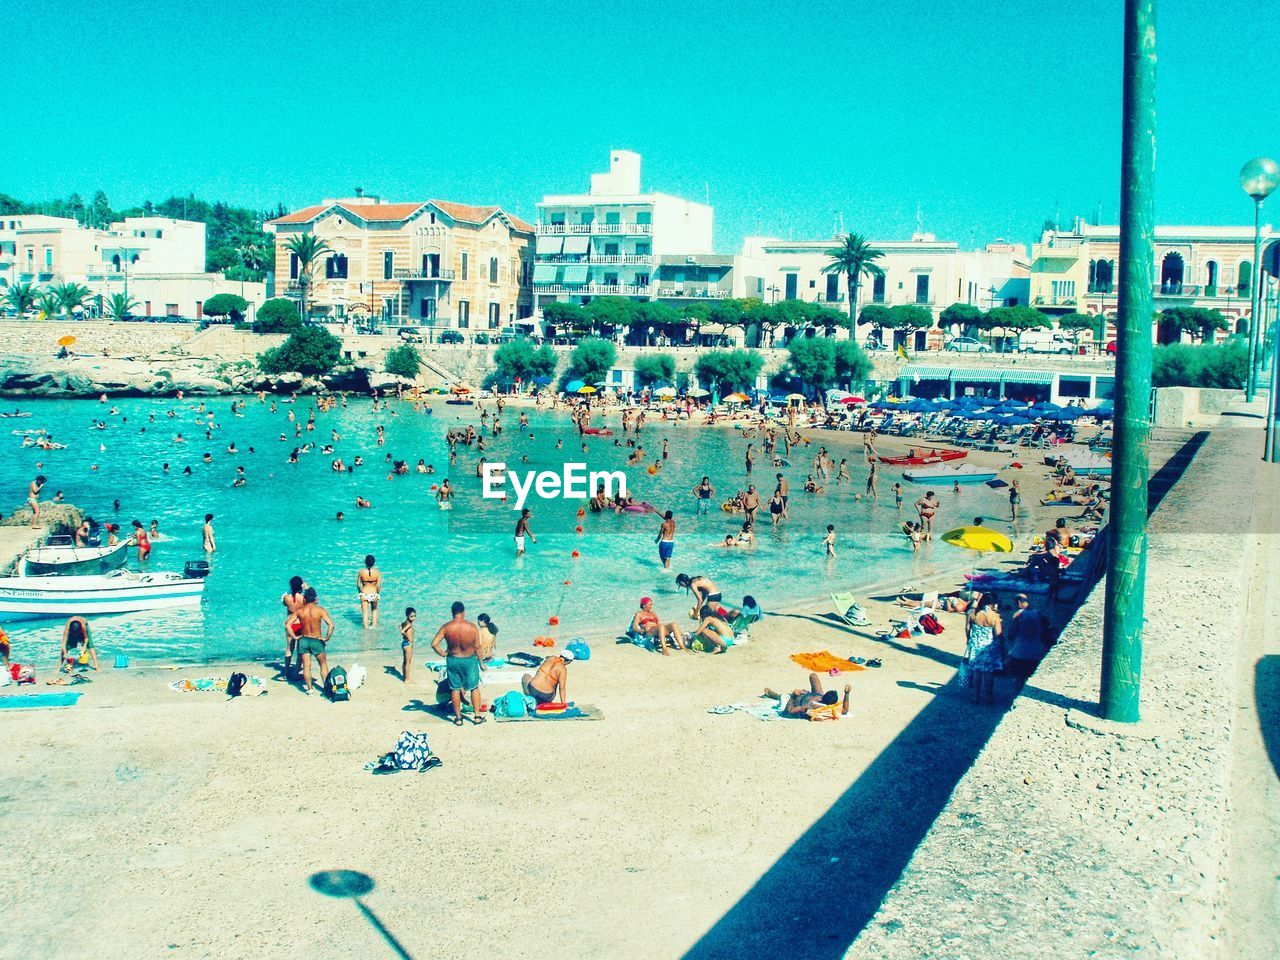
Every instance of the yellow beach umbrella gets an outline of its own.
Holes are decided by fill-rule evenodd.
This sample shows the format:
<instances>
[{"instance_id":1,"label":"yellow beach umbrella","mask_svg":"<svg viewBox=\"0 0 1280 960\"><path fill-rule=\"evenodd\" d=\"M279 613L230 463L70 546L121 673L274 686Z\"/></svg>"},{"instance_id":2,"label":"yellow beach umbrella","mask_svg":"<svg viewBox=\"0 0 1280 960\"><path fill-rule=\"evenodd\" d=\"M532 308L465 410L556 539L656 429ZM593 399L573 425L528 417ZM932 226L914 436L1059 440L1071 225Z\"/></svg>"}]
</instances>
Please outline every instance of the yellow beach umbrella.
<instances>
[{"instance_id":1,"label":"yellow beach umbrella","mask_svg":"<svg viewBox=\"0 0 1280 960\"><path fill-rule=\"evenodd\" d=\"M791 402L800 401L804 401L806 398L802 395L797 393L787 394L786 399Z\"/></svg>"},{"instance_id":2,"label":"yellow beach umbrella","mask_svg":"<svg viewBox=\"0 0 1280 960\"><path fill-rule=\"evenodd\" d=\"M450 391L455 395L464 395L471 393L470 388L463 386L456 386Z\"/></svg>"},{"instance_id":3,"label":"yellow beach umbrella","mask_svg":"<svg viewBox=\"0 0 1280 960\"><path fill-rule=\"evenodd\" d=\"M979 552L988 552L1011 553L1013 549L1013 544L1009 537L998 531L982 526L967 525L954 529L942 535L941 539L951 545Z\"/></svg>"},{"instance_id":4,"label":"yellow beach umbrella","mask_svg":"<svg viewBox=\"0 0 1280 960\"><path fill-rule=\"evenodd\" d=\"M56 341L57 345L64 347L68 347L76 343L77 339L74 335L66 335Z\"/></svg>"},{"instance_id":5,"label":"yellow beach umbrella","mask_svg":"<svg viewBox=\"0 0 1280 960\"><path fill-rule=\"evenodd\" d=\"M580 394L593 394L597 392L597 388L589 385L585 385L577 391Z\"/></svg>"}]
</instances>

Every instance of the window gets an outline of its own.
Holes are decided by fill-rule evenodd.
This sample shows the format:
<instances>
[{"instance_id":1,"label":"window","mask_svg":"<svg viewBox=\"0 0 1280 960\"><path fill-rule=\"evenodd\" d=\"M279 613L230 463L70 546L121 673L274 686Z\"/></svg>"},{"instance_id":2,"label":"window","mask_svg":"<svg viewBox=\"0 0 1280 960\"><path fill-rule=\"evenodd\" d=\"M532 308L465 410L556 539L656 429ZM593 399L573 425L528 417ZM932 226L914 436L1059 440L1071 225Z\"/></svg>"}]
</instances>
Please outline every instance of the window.
<instances>
[{"instance_id":1,"label":"window","mask_svg":"<svg viewBox=\"0 0 1280 960\"><path fill-rule=\"evenodd\" d=\"M389 250L384 252L384 260L383 267L384 279L392 279L394 275L394 252Z\"/></svg>"},{"instance_id":2,"label":"window","mask_svg":"<svg viewBox=\"0 0 1280 960\"><path fill-rule=\"evenodd\" d=\"M325 273L326 279L345 279L348 274L348 261L346 255L336 254L326 259Z\"/></svg>"},{"instance_id":3,"label":"window","mask_svg":"<svg viewBox=\"0 0 1280 960\"><path fill-rule=\"evenodd\" d=\"M1089 398L1091 391L1091 378L1087 376L1076 376L1060 375L1059 380L1058 394L1062 397L1079 398Z\"/></svg>"},{"instance_id":4,"label":"window","mask_svg":"<svg viewBox=\"0 0 1280 960\"><path fill-rule=\"evenodd\" d=\"M1208 261L1206 264L1206 275L1205 294L1208 296L1217 296L1218 274L1218 264L1214 261Z\"/></svg>"},{"instance_id":5,"label":"window","mask_svg":"<svg viewBox=\"0 0 1280 960\"><path fill-rule=\"evenodd\" d=\"M816 289L816 279L810 279L808 282L809 289Z\"/></svg>"},{"instance_id":6,"label":"window","mask_svg":"<svg viewBox=\"0 0 1280 960\"><path fill-rule=\"evenodd\" d=\"M615 211L616 212L606 212L605 217L605 223L609 225L616 225L620 224L620 213Z\"/></svg>"},{"instance_id":7,"label":"window","mask_svg":"<svg viewBox=\"0 0 1280 960\"><path fill-rule=\"evenodd\" d=\"M619 281L619 275L616 273L605 273L602 281L605 286L617 286Z\"/></svg>"},{"instance_id":8,"label":"window","mask_svg":"<svg viewBox=\"0 0 1280 960\"><path fill-rule=\"evenodd\" d=\"M501 318L501 305L498 303L490 302L488 305L488 325L489 329L496 329L500 326Z\"/></svg>"},{"instance_id":9,"label":"window","mask_svg":"<svg viewBox=\"0 0 1280 960\"><path fill-rule=\"evenodd\" d=\"M424 254L422 258L422 274L424 277L437 278L440 274L440 255L436 253Z\"/></svg>"},{"instance_id":10,"label":"window","mask_svg":"<svg viewBox=\"0 0 1280 960\"><path fill-rule=\"evenodd\" d=\"M165 314L166 316L175 317L179 316L179 305L175 303L166 303Z\"/></svg>"},{"instance_id":11,"label":"window","mask_svg":"<svg viewBox=\"0 0 1280 960\"><path fill-rule=\"evenodd\" d=\"M636 243L636 256L651 256L651 244L646 242L647 243Z\"/></svg>"},{"instance_id":12,"label":"window","mask_svg":"<svg viewBox=\"0 0 1280 960\"><path fill-rule=\"evenodd\" d=\"M52 247L44 246L44 262L46 271L52 271L53 267L53 251Z\"/></svg>"},{"instance_id":13,"label":"window","mask_svg":"<svg viewBox=\"0 0 1280 960\"><path fill-rule=\"evenodd\" d=\"M615 256L619 255L619 250L620 248L618 243L606 243L604 246L604 256Z\"/></svg>"},{"instance_id":14,"label":"window","mask_svg":"<svg viewBox=\"0 0 1280 960\"><path fill-rule=\"evenodd\" d=\"M788 273L785 277L785 289L784 298L789 300L796 299L798 286L798 275L794 273Z\"/></svg>"},{"instance_id":15,"label":"window","mask_svg":"<svg viewBox=\"0 0 1280 960\"><path fill-rule=\"evenodd\" d=\"M429 223L433 225L436 223L436 216L435 212L429 212Z\"/></svg>"},{"instance_id":16,"label":"window","mask_svg":"<svg viewBox=\"0 0 1280 960\"><path fill-rule=\"evenodd\" d=\"M203 319L203 301L198 300L195 304L195 319L199 320Z\"/></svg>"},{"instance_id":17,"label":"window","mask_svg":"<svg viewBox=\"0 0 1280 960\"><path fill-rule=\"evenodd\" d=\"M885 303L885 287L886 279L884 273L879 273L874 276L872 294L872 301L875 303Z\"/></svg>"},{"instance_id":18,"label":"window","mask_svg":"<svg viewBox=\"0 0 1280 960\"><path fill-rule=\"evenodd\" d=\"M1100 376L1095 378L1095 398L1102 400L1109 400L1114 398L1114 388L1115 382L1114 377L1104 377Z\"/></svg>"},{"instance_id":19,"label":"window","mask_svg":"<svg viewBox=\"0 0 1280 960\"><path fill-rule=\"evenodd\" d=\"M437 313L437 302L435 298L424 298L421 302L420 311L422 319L427 320L435 320Z\"/></svg>"},{"instance_id":20,"label":"window","mask_svg":"<svg viewBox=\"0 0 1280 960\"><path fill-rule=\"evenodd\" d=\"M550 224L563 226L565 223L565 213L552 213L550 216Z\"/></svg>"},{"instance_id":21,"label":"window","mask_svg":"<svg viewBox=\"0 0 1280 960\"><path fill-rule=\"evenodd\" d=\"M112 256L111 264L112 262L113 272L118 273L122 272L122 262L118 253Z\"/></svg>"},{"instance_id":22,"label":"window","mask_svg":"<svg viewBox=\"0 0 1280 960\"><path fill-rule=\"evenodd\" d=\"M155 239L159 239L163 238L163 230L157 229L154 233Z\"/></svg>"},{"instance_id":23,"label":"window","mask_svg":"<svg viewBox=\"0 0 1280 960\"><path fill-rule=\"evenodd\" d=\"M1075 280L1053 280L1051 286L1053 300L1060 300L1071 299L1075 297Z\"/></svg>"},{"instance_id":24,"label":"window","mask_svg":"<svg viewBox=\"0 0 1280 960\"><path fill-rule=\"evenodd\" d=\"M466 251L461 253L460 272L460 278L465 281L469 279L469 255Z\"/></svg>"},{"instance_id":25,"label":"window","mask_svg":"<svg viewBox=\"0 0 1280 960\"><path fill-rule=\"evenodd\" d=\"M290 256L290 267L289 274L291 279L298 279L300 265L298 255L291 253Z\"/></svg>"},{"instance_id":26,"label":"window","mask_svg":"<svg viewBox=\"0 0 1280 960\"><path fill-rule=\"evenodd\" d=\"M636 224L648 225L652 223L652 213L649 211L642 211L637 213L636 218Z\"/></svg>"},{"instance_id":27,"label":"window","mask_svg":"<svg viewBox=\"0 0 1280 960\"><path fill-rule=\"evenodd\" d=\"M919 304L926 304L930 302L929 293L929 274L917 274L916 279L916 290L915 301Z\"/></svg>"},{"instance_id":28,"label":"window","mask_svg":"<svg viewBox=\"0 0 1280 960\"><path fill-rule=\"evenodd\" d=\"M457 312L458 324L460 328L469 328L470 304L468 300L460 300L458 303L458 308Z\"/></svg>"},{"instance_id":29,"label":"window","mask_svg":"<svg viewBox=\"0 0 1280 960\"><path fill-rule=\"evenodd\" d=\"M499 261L497 257L490 257L489 264L489 282L495 284L499 282Z\"/></svg>"},{"instance_id":30,"label":"window","mask_svg":"<svg viewBox=\"0 0 1280 960\"><path fill-rule=\"evenodd\" d=\"M840 275L833 273L826 275L826 282L825 299L830 302L838 301L839 297L839 285Z\"/></svg>"},{"instance_id":31,"label":"window","mask_svg":"<svg viewBox=\"0 0 1280 960\"><path fill-rule=\"evenodd\" d=\"M650 282L650 275L647 273L637 273L634 282L636 286L645 287L649 286Z\"/></svg>"},{"instance_id":32,"label":"window","mask_svg":"<svg viewBox=\"0 0 1280 960\"><path fill-rule=\"evenodd\" d=\"M1252 283L1252 266L1251 262L1246 260L1240 263L1237 270L1237 295L1241 297L1246 297L1250 295Z\"/></svg>"}]
</instances>

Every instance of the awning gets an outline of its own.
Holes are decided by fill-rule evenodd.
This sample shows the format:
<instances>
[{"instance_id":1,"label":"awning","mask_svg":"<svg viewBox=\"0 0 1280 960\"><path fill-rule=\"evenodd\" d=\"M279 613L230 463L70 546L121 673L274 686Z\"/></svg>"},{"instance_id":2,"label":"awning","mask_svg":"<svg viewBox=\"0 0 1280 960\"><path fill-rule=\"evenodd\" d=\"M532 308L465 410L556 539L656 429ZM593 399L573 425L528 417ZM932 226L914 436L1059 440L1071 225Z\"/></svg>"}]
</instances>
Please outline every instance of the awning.
<instances>
[{"instance_id":1,"label":"awning","mask_svg":"<svg viewBox=\"0 0 1280 960\"><path fill-rule=\"evenodd\" d=\"M1055 376L1054 372L1039 370L1005 370L1002 375L1002 380L1007 383L1018 383L1051 384Z\"/></svg>"},{"instance_id":2,"label":"awning","mask_svg":"<svg viewBox=\"0 0 1280 960\"><path fill-rule=\"evenodd\" d=\"M568 284L583 284L587 282L588 264L569 264L564 266L563 270L564 274L563 279L563 283Z\"/></svg>"},{"instance_id":3,"label":"awning","mask_svg":"<svg viewBox=\"0 0 1280 960\"><path fill-rule=\"evenodd\" d=\"M909 365L899 374L899 378L905 378L915 380L935 379L946 380L951 378L953 371L949 368L939 368L920 365Z\"/></svg>"},{"instance_id":4,"label":"awning","mask_svg":"<svg viewBox=\"0 0 1280 960\"><path fill-rule=\"evenodd\" d=\"M556 264L534 263L534 269L533 282L536 284L549 284L557 282L557 272L558 268Z\"/></svg>"},{"instance_id":5,"label":"awning","mask_svg":"<svg viewBox=\"0 0 1280 960\"><path fill-rule=\"evenodd\" d=\"M583 235L571 235L563 237L563 253L583 255L588 252L590 237Z\"/></svg>"},{"instance_id":6,"label":"awning","mask_svg":"<svg viewBox=\"0 0 1280 960\"><path fill-rule=\"evenodd\" d=\"M560 253L565 238L557 235L544 235L537 238L535 252L539 255L552 255Z\"/></svg>"}]
</instances>

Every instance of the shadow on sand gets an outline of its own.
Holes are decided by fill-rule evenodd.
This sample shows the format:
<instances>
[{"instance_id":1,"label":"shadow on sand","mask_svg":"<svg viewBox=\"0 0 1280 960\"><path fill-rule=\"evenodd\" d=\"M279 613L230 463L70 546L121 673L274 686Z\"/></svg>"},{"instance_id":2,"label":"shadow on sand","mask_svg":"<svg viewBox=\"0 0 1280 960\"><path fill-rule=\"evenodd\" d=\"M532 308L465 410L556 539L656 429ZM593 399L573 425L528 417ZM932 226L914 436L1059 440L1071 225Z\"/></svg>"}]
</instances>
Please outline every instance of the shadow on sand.
<instances>
[{"instance_id":1,"label":"shadow on sand","mask_svg":"<svg viewBox=\"0 0 1280 960\"><path fill-rule=\"evenodd\" d=\"M1265 748L1276 773L1280 778L1280 655L1268 655L1260 658L1255 667L1255 702Z\"/></svg>"}]
</instances>

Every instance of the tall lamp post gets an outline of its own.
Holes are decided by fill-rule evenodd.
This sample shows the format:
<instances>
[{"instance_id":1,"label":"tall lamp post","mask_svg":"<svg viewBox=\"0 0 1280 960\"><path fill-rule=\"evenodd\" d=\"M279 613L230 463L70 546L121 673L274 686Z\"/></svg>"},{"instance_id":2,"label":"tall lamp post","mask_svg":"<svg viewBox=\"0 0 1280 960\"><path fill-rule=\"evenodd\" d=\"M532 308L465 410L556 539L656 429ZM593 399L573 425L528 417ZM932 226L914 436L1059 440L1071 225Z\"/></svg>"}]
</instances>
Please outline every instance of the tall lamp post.
<instances>
[{"instance_id":1,"label":"tall lamp post","mask_svg":"<svg viewBox=\"0 0 1280 960\"><path fill-rule=\"evenodd\" d=\"M1239 177L1242 188L1255 202L1254 254L1250 276L1250 305L1251 315L1249 333L1248 367L1246 383L1246 402L1253 402L1257 391L1261 349L1260 294L1262 288L1260 283L1261 263L1260 211L1262 204L1280 183L1280 168L1273 159L1259 156L1247 162L1241 170Z\"/></svg>"}]
</instances>

